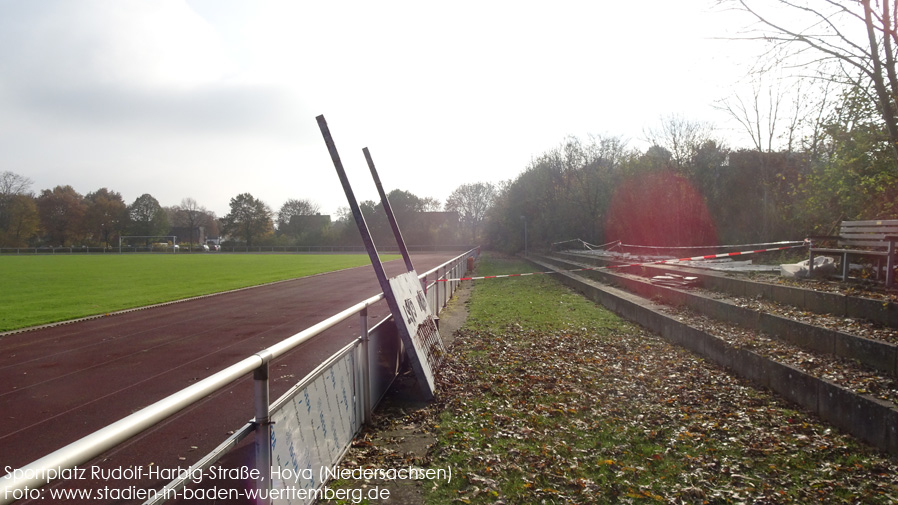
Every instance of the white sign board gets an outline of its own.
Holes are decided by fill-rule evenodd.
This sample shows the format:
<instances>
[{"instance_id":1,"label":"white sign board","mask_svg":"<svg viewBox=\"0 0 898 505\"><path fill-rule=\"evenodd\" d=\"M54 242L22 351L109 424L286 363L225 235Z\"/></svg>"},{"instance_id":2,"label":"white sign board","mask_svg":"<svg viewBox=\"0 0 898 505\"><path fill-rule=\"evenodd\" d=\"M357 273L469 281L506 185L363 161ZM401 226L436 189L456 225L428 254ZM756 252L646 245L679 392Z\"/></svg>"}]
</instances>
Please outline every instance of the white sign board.
<instances>
[{"instance_id":1,"label":"white sign board","mask_svg":"<svg viewBox=\"0 0 898 505\"><path fill-rule=\"evenodd\" d=\"M445 353L445 349L433 316L430 310L420 281L416 272L412 270L389 280L392 291L401 314L393 314L401 335L412 344L409 350L410 360L416 373L420 372L429 387L431 394L435 391L433 373L438 367Z\"/></svg>"}]
</instances>

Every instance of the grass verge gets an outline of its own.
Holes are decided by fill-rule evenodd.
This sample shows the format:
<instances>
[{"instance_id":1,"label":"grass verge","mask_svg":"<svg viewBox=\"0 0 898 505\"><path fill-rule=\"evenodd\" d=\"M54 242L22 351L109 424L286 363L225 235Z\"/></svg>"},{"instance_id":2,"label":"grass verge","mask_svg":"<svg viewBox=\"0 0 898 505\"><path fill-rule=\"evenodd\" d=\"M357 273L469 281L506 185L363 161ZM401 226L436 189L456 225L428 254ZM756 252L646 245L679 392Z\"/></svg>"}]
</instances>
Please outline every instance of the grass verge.
<instances>
[{"instance_id":1,"label":"grass verge","mask_svg":"<svg viewBox=\"0 0 898 505\"><path fill-rule=\"evenodd\" d=\"M392 451L390 441L378 440L378 430L366 431L347 457L353 464L378 468L404 467L410 464L433 469L452 469L452 479L419 480L426 503L522 504L619 503L895 503L898 498L898 464L773 395L727 374L724 370L613 315L566 289L547 275L486 281L474 285L467 325L457 334L448 362L440 372L438 399L424 409L375 424L380 428L412 425L436 440L423 455ZM480 261L479 276L531 270L530 266L514 261L487 257Z\"/></svg>"},{"instance_id":2,"label":"grass verge","mask_svg":"<svg viewBox=\"0 0 898 505\"><path fill-rule=\"evenodd\" d=\"M370 264L367 255L345 254L335 255L179 254L135 254L129 255L42 256L5 256L0 259L0 276L3 280L3 288L0 292L0 331L4 331L159 303L207 294ZM383 257L384 261L395 259L394 255Z\"/></svg>"}]
</instances>

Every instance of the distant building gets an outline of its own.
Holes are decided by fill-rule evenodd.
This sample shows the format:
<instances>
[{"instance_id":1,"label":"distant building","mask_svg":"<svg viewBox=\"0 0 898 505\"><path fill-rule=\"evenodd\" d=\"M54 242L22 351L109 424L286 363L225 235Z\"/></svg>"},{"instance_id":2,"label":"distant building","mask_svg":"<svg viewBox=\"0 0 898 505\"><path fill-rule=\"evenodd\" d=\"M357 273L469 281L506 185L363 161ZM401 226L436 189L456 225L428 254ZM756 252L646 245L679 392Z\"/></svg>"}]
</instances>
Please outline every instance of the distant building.
<instances>
[{"instance_id":1,"label":"distant building","mask_svg":"<svg viewBox=\"0 0 898 505\"><path fill-rule=\"evenodd\" d=\"M172 227L168 234L176 236L178 243L184 243L203 244L207 242L206 227L202 226L192 228L188 227Z\"/></svg>"},{"instance_id":2,"label":"distant building","mask_svg":"<svg viewBox=\"0 0 898 505\"><path fill-rule=\"evenodd\" d=\"M290 229L295 232L319 232L331 223L331 219L330 215L325 215L317 214L315 215L296 215L292 216L288 225Z\"/></svg>"}]
</instances>

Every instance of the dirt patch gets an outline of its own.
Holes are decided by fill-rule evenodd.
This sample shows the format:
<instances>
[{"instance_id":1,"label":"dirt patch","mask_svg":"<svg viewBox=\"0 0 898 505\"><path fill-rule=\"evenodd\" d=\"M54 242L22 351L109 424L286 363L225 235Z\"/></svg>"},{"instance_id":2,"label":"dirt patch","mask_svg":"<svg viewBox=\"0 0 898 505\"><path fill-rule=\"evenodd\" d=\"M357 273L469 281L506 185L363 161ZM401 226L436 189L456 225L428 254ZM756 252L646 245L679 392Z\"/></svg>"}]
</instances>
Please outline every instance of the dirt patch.
<instances>
[{"instance_id":1,"label":"dirt patch","mask_svg":"<svg viewBox=\"0 0 898 505\"><path fill-rule=\"evenodd\" d=\"M473 286L473 281L463 281L458 288L448 304L440 314L439 327L441 336L447 349L454 342L455 336L455 332L463 326L468 316L468 309L467 309Z\"/></svg>"}]
</instances>

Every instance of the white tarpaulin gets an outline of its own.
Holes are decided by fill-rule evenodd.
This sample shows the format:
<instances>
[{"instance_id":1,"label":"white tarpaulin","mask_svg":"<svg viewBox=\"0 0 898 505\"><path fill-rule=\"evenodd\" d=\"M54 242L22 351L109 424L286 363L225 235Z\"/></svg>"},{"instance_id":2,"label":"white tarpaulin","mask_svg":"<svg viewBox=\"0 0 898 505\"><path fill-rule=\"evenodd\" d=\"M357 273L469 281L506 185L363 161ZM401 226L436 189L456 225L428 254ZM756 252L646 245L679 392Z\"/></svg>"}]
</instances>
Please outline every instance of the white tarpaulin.
<instances>
[{"instance_id":1,"label":"white tarpaulin","mask_svg":"<svg viewBox=\"0 0 898 505\"><path fill-rule=\"evenodd\" d=\"M809 270L809 260L805 260L795 264L786 264L780 265L781 275L788 278L804 278L808 276ZM835 272L835 261L832 257L818 256L814 258L814 275L826 275Z\"/></svg>"}]
</instances>

